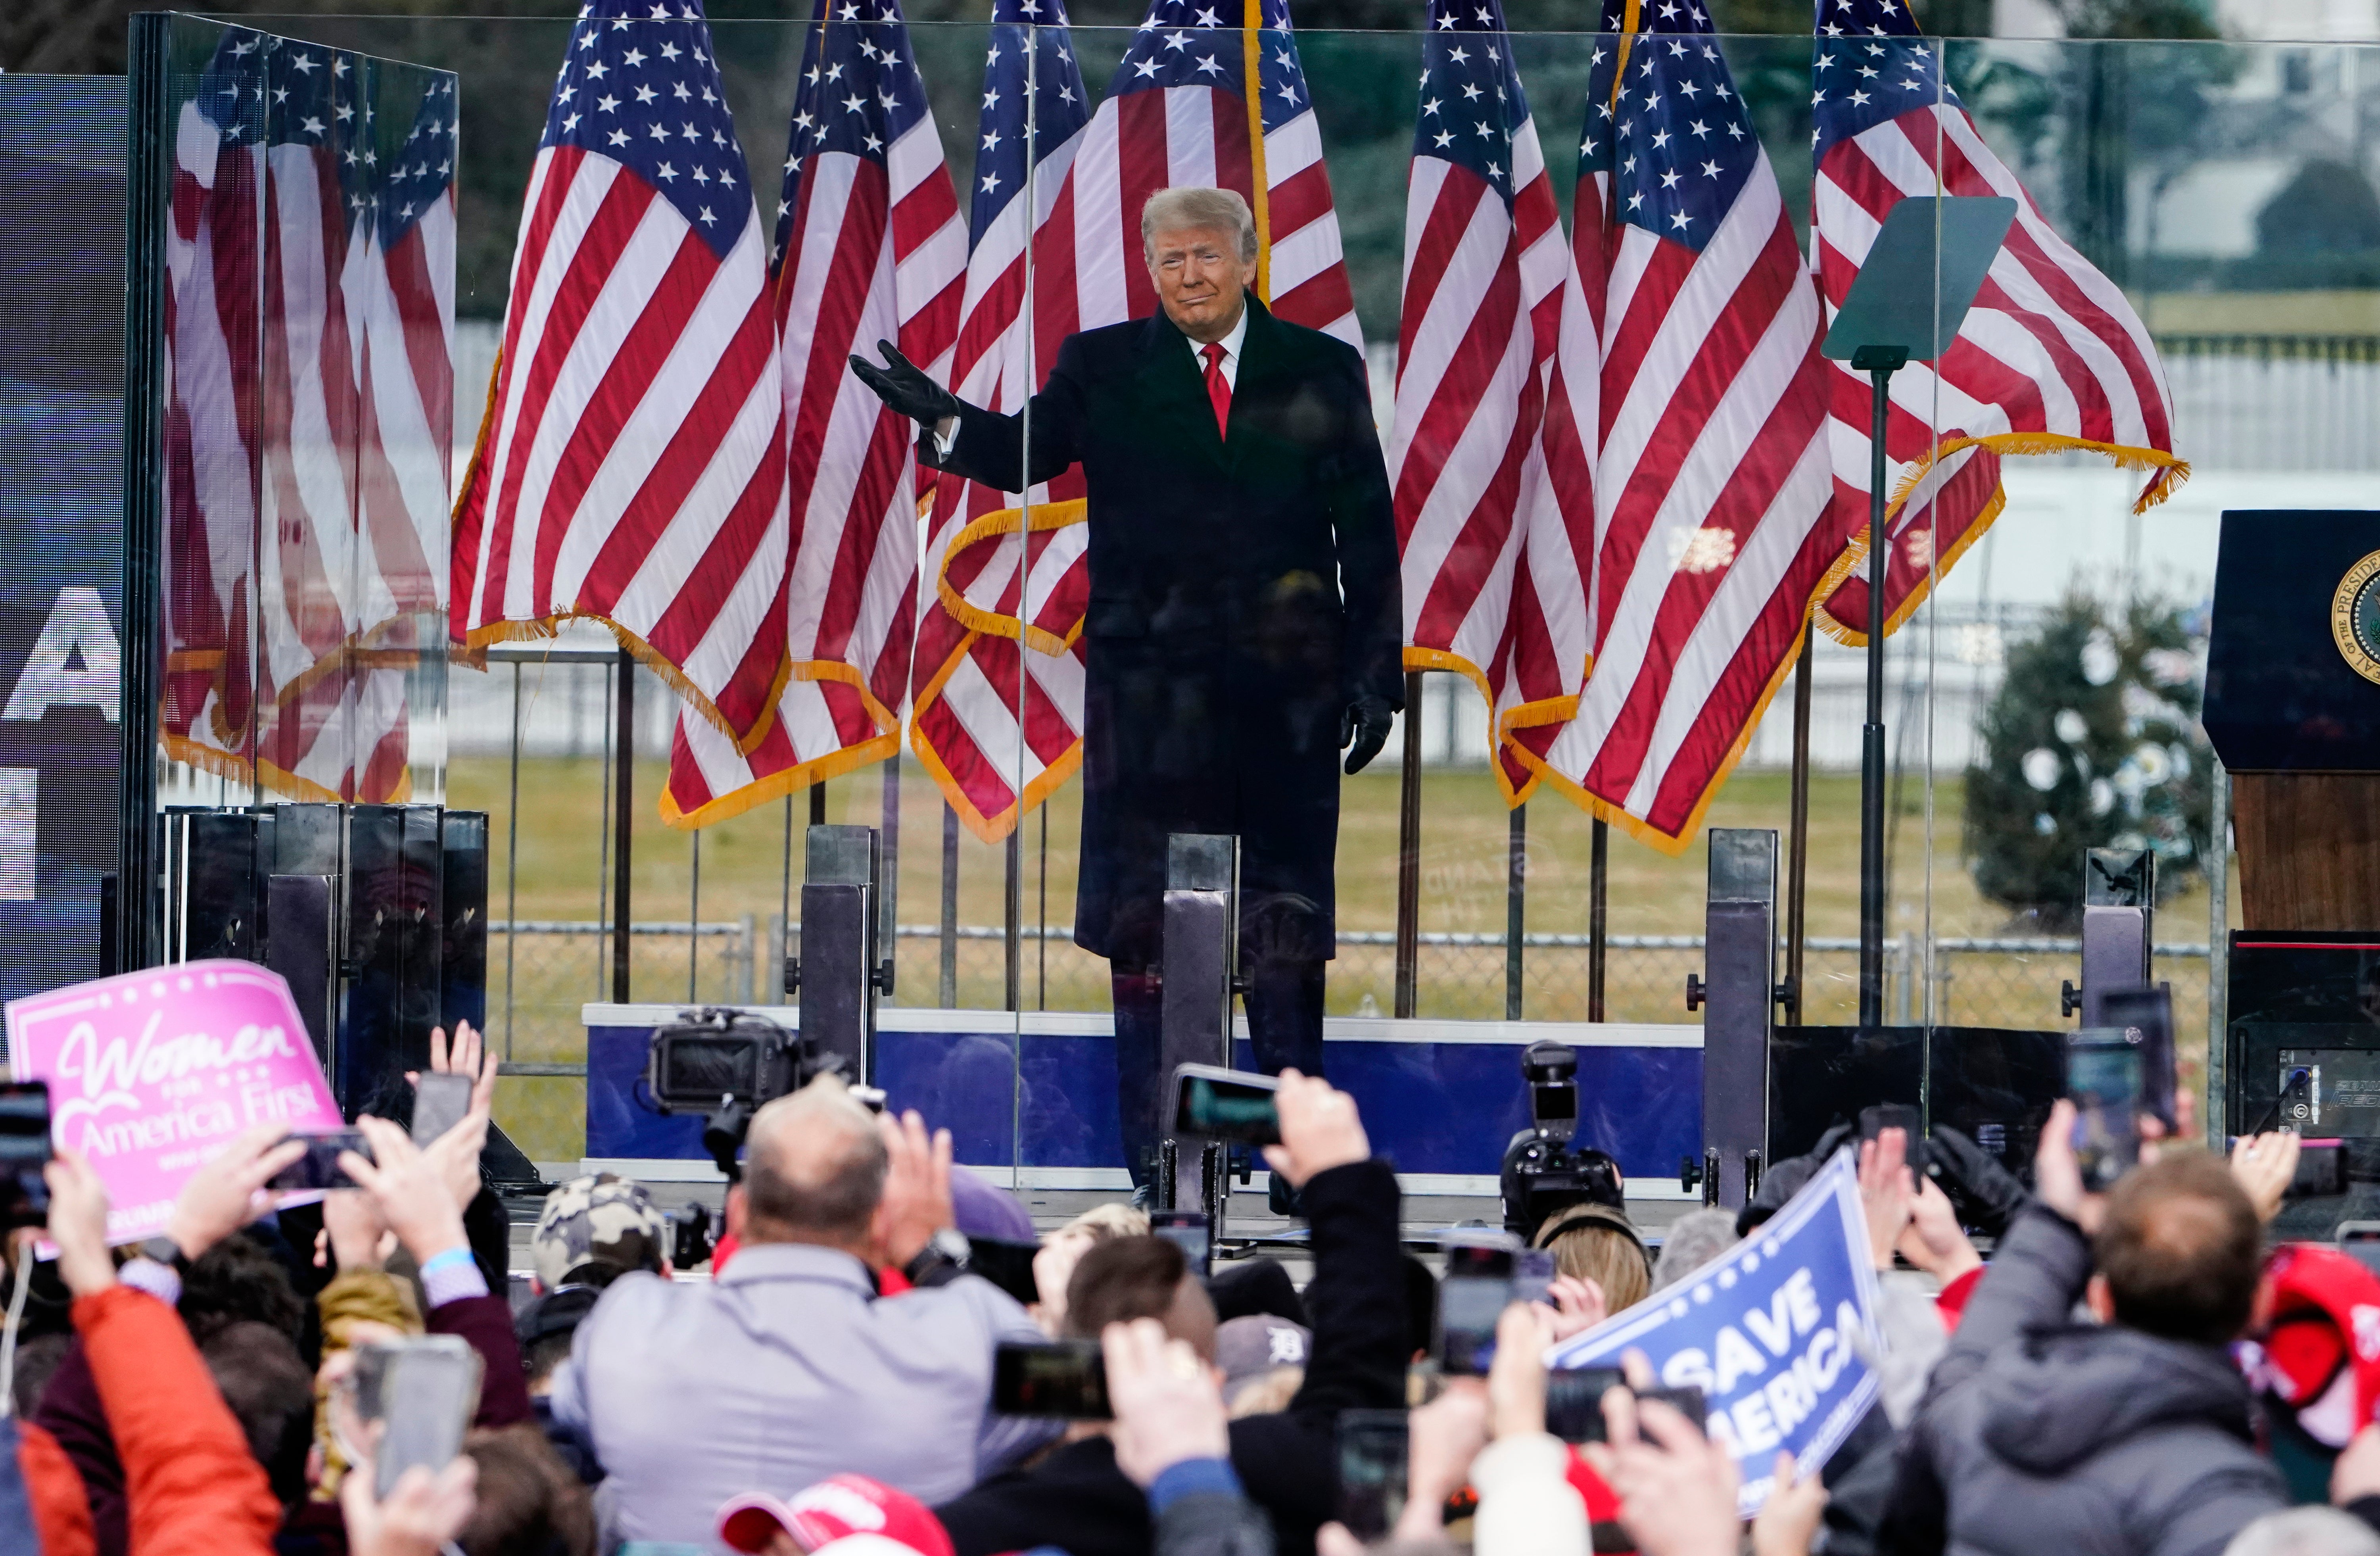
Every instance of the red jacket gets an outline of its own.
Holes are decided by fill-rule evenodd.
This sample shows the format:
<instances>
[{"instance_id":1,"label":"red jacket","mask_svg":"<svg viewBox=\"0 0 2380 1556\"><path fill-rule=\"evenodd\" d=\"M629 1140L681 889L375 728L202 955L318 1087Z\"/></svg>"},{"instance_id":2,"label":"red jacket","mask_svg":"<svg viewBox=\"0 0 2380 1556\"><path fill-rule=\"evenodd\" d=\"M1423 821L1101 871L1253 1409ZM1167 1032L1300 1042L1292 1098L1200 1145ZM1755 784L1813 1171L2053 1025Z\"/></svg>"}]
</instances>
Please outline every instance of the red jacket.
<instances>
[{"instance_id":1,"label":"red jacket","mask_svg":"<svg viewBox=\"0 0 2380 1556\"><path fill-rule=\"evenodd\" d=\"M281 1507L175 1309L133 1288L117 1286L75 1301L72 1309L126 1473L132 1548L145 1556L270 1556ZM53 1438L30 1424L23 1426L18 1457L42 1543L42 1556L90 1556L97 1544L80 1478Z\"/></svg>"}]
</instances>

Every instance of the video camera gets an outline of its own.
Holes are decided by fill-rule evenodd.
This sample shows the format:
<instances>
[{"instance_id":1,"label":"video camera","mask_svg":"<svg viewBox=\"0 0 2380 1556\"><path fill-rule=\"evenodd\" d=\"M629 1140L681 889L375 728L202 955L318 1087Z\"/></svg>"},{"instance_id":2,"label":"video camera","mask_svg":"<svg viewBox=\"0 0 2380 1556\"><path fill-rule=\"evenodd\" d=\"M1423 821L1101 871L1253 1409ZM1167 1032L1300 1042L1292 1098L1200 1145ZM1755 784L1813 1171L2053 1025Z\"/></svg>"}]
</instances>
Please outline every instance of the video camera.
<instances>
[{"instance_id":1,"label":"video camera","mask_svg":"<svg viewBox=\"0 0 2380 1556\"><path fill-rule=\"evenodd\" d=\"M1548 1217L1575 1204L1595 1203L1625 1212L1625 1202L1616 1161L1600 1149L1572 1146L1579 1112L1576 1053L1566 1044L1548 1039L1532 1044L1522 1056L1522 1070L1530 1090L1532 1126L1515 1135L1504 1153L1499 1173L1505 1230L1527 1241Z\"/></svg>"},{"instance_id":2,"label":"video camera","mask_svg":"<svg viewBox=\"0 0 2380 1556\"><path fill-rule=\"evenodd\" d=\"M704 1114L703 1144L730 1183L741 1181L737 1157L757 1109L828 1074L847 1077L842 1056L821 1052L816 1039L761 1017L724 1008L713 1007L683 1013L677 1022L654 1029L644 1078L654 1110L665 1115ZM855 1085L852 1094L873 1112L882 1110L883 1093Z\"/></svg>"}]
</instances>

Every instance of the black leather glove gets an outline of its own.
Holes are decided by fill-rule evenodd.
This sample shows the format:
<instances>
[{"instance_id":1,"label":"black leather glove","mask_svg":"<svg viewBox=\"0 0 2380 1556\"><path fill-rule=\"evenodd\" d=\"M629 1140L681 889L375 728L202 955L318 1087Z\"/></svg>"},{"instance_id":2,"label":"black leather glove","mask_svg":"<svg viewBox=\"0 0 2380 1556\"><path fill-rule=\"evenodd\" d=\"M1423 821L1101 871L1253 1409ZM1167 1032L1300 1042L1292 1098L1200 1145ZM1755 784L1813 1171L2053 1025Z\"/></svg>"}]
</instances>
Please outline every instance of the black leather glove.
<instances>
[{"instance_id":1,"label":"black leather glove","mask_svg":"<svg viewBox=\"0 0 2380 1556\"><path fill-rule=\"evenodd\" d=\"M880 367L855 354L848 359L852 371L887 407L931 429L947 418L958 416L963 403L906 359L891 342L880 340L878 346L885 364Z\"/></svg>"},{"instance_id":2,"label":"black leather glove","mask_svg":"<svg viewBox=\"0 0 2380 1556\"><path fill-rule=\"evenodd\" d=\"M2022 1184L2000 1161L1960 1130L1937 1123L1927 1142L1933 1178L1949 1195L1962 1222L1981 1233L1999 1237L2031 1197Z\"/></svg>"},{"instance_id":3,"label":"black leather glove","mask_svg":"<svg viewBox=\"0 0 2380 1556\"><path fill-rule=\"evenodd\" d=\"M1352 775L1361 772L1380 752L1390 732L1393 713L1386 699L1366 693L1358 697L1343 711L1340 736L1342 748L1350 748L1344 765L1345 773Z\"/></svg>"}]
</instances>

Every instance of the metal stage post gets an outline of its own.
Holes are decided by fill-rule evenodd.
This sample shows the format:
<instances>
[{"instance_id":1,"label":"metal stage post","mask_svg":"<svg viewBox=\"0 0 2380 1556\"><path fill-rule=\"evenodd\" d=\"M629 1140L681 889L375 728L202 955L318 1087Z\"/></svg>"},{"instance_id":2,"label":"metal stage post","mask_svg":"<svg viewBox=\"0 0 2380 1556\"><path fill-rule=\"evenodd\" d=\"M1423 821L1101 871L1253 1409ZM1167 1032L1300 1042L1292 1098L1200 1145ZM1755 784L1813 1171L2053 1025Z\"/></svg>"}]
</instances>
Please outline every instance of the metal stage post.
<instances>
[{"instance_id":1,"label":"metal stage post","mask_svg":"<svg viewBox=\"0 0 2380 1556\"><path fill-rule=\"evenodd\" d=\"M881 839L876 828L817 825L807 833L801 905L802 954L785 965L787 991L799 989L803 1033L816 1038L822 1052L841 1056L854 1084L872 1084L877 1003L890 970L880 955L878 913L882 877Z\"/></svg>"},{"instance_id":2,"label":"metal stage post","mask_svg":"<svg viewBox=\"0 0 2380 1556\"><path fill-rule=\"evenodd\" d=\"M1758 1188L1767 1144L1769 1042L1779 991L1775 979L1778 833L1771 829L1710 829L1706 942L1706 980L1688 976L1687 1008L1708 1005L1704 1019L1703 1112L1706 1203L1735 1210Z\"/></svg>"},{"instance_id":3,"label":"metal stage post","mask_svg":"<svg viewBox=\"0 0 2380 1556\"><path fill-rule=\"evenodd\" d=\"M1175 1067L1185 1063L1230 1067L1240 843L1236 835L1175 833L1170 838L1163 912L1160 1060L1161 1084L1170 1086ZM1220 1144L1172 1141L1172 1176L1160 1174L1157 1191L1167 1197L1160 1208L1187 1208L1206 1200L1214 1238L1222 1236L1223 1197L1213 1191L1222 1180L1208 1158L1224 1151ZM1164 1117L1162 1133L1171 1136L1172 1119Z\"/></svg>"},{"instance_id":4,"label":"metal stage post","mask_svg":"<svg viewBox=\"0 0 2380 1556\"><path fill-rule=\"evenodd\" d=\"M2061 982L2060 1016L2081 1015L2083 1027L2104 1026L2102 1003L2108 993L2137 989L2151 982L2153 918L2155 890L2155 855L2146 849L2093 848L2085 853L2080 984Z\"/></svg>"}]
</instances>

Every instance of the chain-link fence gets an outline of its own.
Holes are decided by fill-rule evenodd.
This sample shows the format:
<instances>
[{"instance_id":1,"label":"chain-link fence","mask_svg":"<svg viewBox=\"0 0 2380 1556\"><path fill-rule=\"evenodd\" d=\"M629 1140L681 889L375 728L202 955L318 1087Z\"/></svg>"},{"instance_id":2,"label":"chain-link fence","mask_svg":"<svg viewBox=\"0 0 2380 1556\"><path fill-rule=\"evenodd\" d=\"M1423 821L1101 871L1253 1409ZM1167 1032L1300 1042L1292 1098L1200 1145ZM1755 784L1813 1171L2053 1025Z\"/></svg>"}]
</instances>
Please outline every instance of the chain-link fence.
<instances>
[{"instance_id":1,"label":"chain-link fence","mask_svg":"<svg viewBox=\"0 0 2380 1556\"><path fill-rule=\"evenodd\" d=\"M583 1151L584 1004L610 997L610 938L600 922L527 921L491 925L489 1031L508 1064L500 1118L538 1161L573 1161ZM1923 941L1912 934L1887 943L1885 1013L1892 1025L1917 1025L1930 1015L1936 1025L2042 1029L2061 1027L2060 984L2079 978L2080 941L2056 938L1936 940L1929 967ZM636 924L631 941L633 987L640 1000L658 1003L776 1003L783 941L779 919ZM1006 934L1000 926L901 926L892 1004L1001 1011L1009 1005ZM1501 1019L1507 1013L1508 954L1502 935L1437 932L1419 936L1416 1015L1428 1019ZM1606 1020L1631 1023L1692 1023L1683 1001L1686 975L1704 970L1701 936L1611 935L1606 953ZM1067 930L1025 928L1020 936L1015 1004L1026 1011L1100 1011L1109 1009L1107 964L1073 944ZM1586 1020L1590 948L1585 935L1530 934L1521 943L1522 1016L1548 1022ZM1385 1015L1393 1009L1395 938L1391 932L1343 932L1329 979L1331 1015ZM2171 943L2155 948L2155 977L2170 983L2186 1085L2195 1085L2206 1029L2207 946ZM1857 1018L1857 942L1815 937L1805 947L1803 1021L1845 1026Z\"/></svg>"}]
</instances>

